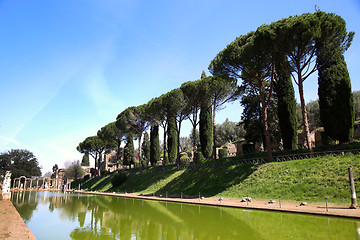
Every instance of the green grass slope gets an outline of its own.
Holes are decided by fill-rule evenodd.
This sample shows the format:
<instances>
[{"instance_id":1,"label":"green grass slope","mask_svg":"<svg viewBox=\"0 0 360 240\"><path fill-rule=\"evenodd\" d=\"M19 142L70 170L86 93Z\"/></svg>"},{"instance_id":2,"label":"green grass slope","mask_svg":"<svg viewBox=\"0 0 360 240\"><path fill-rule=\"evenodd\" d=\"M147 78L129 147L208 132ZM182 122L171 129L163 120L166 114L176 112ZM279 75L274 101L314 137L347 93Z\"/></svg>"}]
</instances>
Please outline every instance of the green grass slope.
<instances>
[{"instance_id":1,"label":"green grass slope","mask_svg":"<svg viewBox=\"0 0 360 240\"><path fill-rule=\"evenodd\" d=\"M235 165L183 170L178 171L174 170L164 172L140 174L133 174L129 175L127 181L117 188L113 187L110 182L111 176L102 177L86 180L79 180L73 183L73 187L77 188L78 184L81 184L81 189L114 192L136 192L146 194L166 194L179 196L181 192L185 195L197 197L199 193L204 197L218 196L240 198L248 195L255 199L278 199L279 195L285 200L316 202L324 202L327 196L329 202L340 203L349 203L349 198L350 194L348 176L348 166L353 168L356 189L360 191L360 156L354 155L346 155L339 157L327 157L290 161L277 163L255 164L243 164Z\"/></svg>"}]
</instances>

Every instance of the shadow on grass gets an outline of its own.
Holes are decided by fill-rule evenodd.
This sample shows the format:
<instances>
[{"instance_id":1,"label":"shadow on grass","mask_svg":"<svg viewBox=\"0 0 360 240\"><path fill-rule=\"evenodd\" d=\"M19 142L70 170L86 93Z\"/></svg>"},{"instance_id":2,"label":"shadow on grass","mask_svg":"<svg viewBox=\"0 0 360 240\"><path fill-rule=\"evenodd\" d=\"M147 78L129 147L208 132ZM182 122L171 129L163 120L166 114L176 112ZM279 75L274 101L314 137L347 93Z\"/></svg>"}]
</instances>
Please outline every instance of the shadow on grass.
<instances>
[{"instance_id":1,"label":"shadow on grass","mask_svg":"<svg viewBox=\"0 0 360 240\"><path fill-rule=\"evenodd\" d=\"M81 187L79 187L83 190L100 190L110 182L110 177L106 177L96 177L88 179L78 179L71 183L71 188L74 189L78 189L80 183Z\"/></svg>"},{"instance_id":2,"label":"shadow on grass","mask_svg":"<svg viewBox=\"0 0 360 240\"><path fill-rule=\"evenodd\" d=\"M157 191L156 194L160 195L160 194L164 195L167 191L170 195L180 196L182 191L184 197L190 198L193 197L198 197L200 192L201 196L209 197L214 196L222 192L231 186L236 185L243 181L257 169L259 165L249 164L243 164L241 165L223 166L215 168L211 167L207 168L195 169L189 169Z\"/></svg>"},{"instance_id":3,"label":"shadow on grass","mask_svg":"<svg viewBox=\"0 0 360 240\"><path fill-rule=\"evenodd\" d=\"M91 190L96 190L94 191L101 190L107 185L111 182L111 176L107 176L105 177L104 177L100 180L99 180L97 184L93 185L91 188Z\"/></svg>"},{"instance_id":4,"label":"shadow on grass","mask_svg":"<svg viewBox=\"0 0 360 240\"><path fill-rule=\"evenodd\" d=\"M155 173L137 174L129 175L127 178L126 182L121 185L117 187L112 187L106 191L110 192L129 192L127 193L136 192L141 192L147 189L151 186L157 182L158 182L167 178L175 172L177 171L173 170L172 171L160 172Z\"/></svg>"},{"instance_id":5,"label":"shadow on grass","mask_svg":"<svg viewBox=\"0 0 360 240\"><path fill-rule=\"evenodd\" d=\"M257 164L243 164L239 165L232 165L213 167L206 167L183 170L178 175L170 176L177 173L177 170L173 169L168 171L160 172L128 175L127 180L121 185L117 187L112 186L108 189L104 189L106 185L110 184L111 180L111 176L103 177L97 177L80 182L82 190L94 190L112 192L125 192L129 193L136 192L142 192L142 193L150 196L154 194L165 196L167 191L169 197L180 197L182 192L184 198L198 198L200 192L202 196L209 197L217 195L232 186L240 183L255 171L261 165ZM170 181L167 183L159 183L162 181Z\"/></svg>"},{"instance_id":6,"label":"shadow on grass","mask_svg":"<svg viewBox=\"0 0 360 240\"><path fill-rule=\"evenodd\" d=\"M102 177L95 177L90 179L89 179L86 181L82 183L81 188L84 190L91 190L92 186L98 182L101 178Z\"/></svg>"}]
</instances>

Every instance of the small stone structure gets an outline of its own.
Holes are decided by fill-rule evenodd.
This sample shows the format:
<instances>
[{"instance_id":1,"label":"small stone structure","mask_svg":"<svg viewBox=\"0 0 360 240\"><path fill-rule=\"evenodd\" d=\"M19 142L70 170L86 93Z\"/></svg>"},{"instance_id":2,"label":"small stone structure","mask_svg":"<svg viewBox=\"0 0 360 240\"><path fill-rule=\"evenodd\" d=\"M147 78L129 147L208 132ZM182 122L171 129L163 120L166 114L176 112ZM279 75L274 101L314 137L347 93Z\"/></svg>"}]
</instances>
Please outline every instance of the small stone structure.
<instances>
[{"instance_id":1,"label":"small stone structure","mask_svg":"<svg viewBox=\"0 0 360 240\"><path fill-rule=\"evenodd\" d=\"M305 138L305 133L301 132L299 132L298 135L298 147L301 148L307 148L306 137ZM310 134L310 142L312 147L314 148L315 146L315 133L313 132L311 133Z\"/></svg>"},{"instance_id":2,"label":"small stone structure","mask_svg":"<svg viewBox=\"0 0 360 240\"><path fill-rule=\"evenodd\" d=\"M2 199L10 199L11 197L10 187L11 185L11 173L10 171L6 171L5 177L2 185Z\"/></svg>"},{"instance_id":3,"label":"small stone structure","mask_svg":"<svg viewBox=\"0 0 360 240\"><path fill-rule=\"evenodd\" d=\"M360 140L360 122L356 122L354 125L354 133L353 138L357 140Z\"/></svg>"},{"instance_id":4,"label":"small stone structure","mask_svg":"<svg viewBox=\"0 0 360 240\"><path fill-rule=\"evenodd\" d=\"M103 159L104 159L100 164L100 171L105 169L106 170L109 172L112 172L123 169L127 169L127 166L125 166L121 164L122 160L122 155L120 155L120 160L118 161L116 161L117 153L116 151L112 151L112 152L105 154ZM138 157L136 154L135 158L138 159ZM120 152L122 152L122 149L120 149Z\"/></svg>"}]
</instances>

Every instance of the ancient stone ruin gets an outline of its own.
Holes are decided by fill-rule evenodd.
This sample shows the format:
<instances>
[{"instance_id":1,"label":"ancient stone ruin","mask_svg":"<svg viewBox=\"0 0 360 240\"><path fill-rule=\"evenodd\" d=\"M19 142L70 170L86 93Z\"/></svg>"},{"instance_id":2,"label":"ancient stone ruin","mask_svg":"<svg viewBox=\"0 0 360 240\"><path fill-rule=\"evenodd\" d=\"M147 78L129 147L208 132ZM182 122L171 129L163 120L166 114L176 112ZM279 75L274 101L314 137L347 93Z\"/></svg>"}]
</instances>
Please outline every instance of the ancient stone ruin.
<instances>
[{"instance_id":1,"label":"ancient stone ruin","mask_svg":"<svg viewBox=\"0 0 360 240\"><path fill-rule=\"evenodd\" d=\"M2 194L2 199L10 199L11 197L10 187L11 183L11 173L10 171L6 171L6 172L2 186L2 191L1 196Z\"/></svg>"}]
</instances>

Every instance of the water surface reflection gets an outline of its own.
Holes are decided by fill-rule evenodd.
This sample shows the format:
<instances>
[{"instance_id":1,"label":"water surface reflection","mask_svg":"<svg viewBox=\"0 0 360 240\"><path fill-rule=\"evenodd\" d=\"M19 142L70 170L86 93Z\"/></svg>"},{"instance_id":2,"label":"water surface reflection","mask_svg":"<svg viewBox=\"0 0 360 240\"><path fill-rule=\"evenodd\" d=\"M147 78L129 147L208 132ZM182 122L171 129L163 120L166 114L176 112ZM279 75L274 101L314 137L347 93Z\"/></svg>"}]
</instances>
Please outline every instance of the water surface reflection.
<instances>
[{"instance_id":1,"label":"water surface reflection","mask_svg":"<svg viewBox=\"0 0 360 240\"><path fill-rule=\"evenodd\" d=\"M355 220L273 212L214 207L153 201L116 197L79 194L69 194L45 192L15 192L12 197L12 201L27 225L38 239L120 239L124 240L135 239L251 239L360 239L358 233L360 222Z\"/></svg>"}]
</instances>

